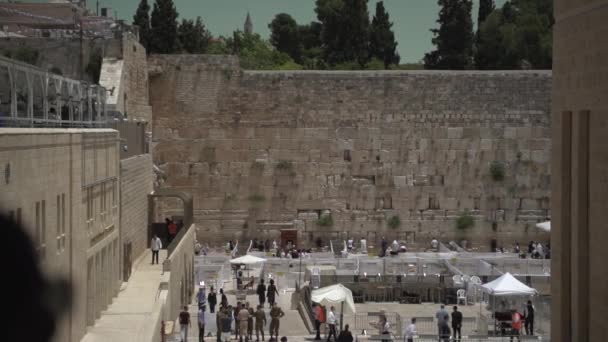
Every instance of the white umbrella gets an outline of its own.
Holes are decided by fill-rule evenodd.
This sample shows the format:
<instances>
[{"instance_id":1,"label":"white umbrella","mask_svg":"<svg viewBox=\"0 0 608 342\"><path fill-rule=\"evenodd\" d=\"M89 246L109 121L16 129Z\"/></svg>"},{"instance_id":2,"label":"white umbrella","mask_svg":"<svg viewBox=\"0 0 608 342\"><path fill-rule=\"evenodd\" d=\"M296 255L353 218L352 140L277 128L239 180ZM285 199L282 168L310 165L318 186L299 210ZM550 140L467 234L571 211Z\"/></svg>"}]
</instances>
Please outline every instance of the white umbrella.
<instances>
[{"instance_id":1,"label":"white umbrella","mask_svg":"<svg viewBox=\"0 0 608 342\"><path fill-rule=\"evenodd\" d=\"M340 330L342 330L343 320L343 315L345 310L351 313L356 313L356 310L351 290L341 284L337 284L317 289L312 291L311 300L324 306L331 306L335 304L341 304L340 321Z\"/></svg>"},{"instance_id":2,"label":"white umbrella","mask_svg":"<svg viewBox=\"0 0 608 342\"><path fill-rule=\"evenodd\" d=\"M536 227L544 231L549 232L551 231L551 225L550 221L546 221L544 222L543 222L536 224Z\"/></svg>"},{"instance_id":3,"label":"white umbrella","mask_svg":"<svg viewBox=\"0 0 608 342\"><path fill-rule=\"evenodd\" d=\"M241 265L249 265L253 264L262 263L266 261L266 259L261 258L251 255L246 255L241 257L230 260L231 265L232 264Z\"/></svg>"}]
</instances>

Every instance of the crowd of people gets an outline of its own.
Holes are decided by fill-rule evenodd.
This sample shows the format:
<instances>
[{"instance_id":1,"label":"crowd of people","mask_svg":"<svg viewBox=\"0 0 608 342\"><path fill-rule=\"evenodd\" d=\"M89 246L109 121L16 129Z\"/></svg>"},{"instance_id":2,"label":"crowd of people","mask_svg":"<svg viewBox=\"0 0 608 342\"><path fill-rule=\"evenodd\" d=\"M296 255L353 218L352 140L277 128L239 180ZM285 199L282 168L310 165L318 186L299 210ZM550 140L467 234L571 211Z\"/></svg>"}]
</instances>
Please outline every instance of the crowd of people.
<instances>
[{"instance_id":1,"label":"crowd of people","mask_svg":"<svg viewBox=\"0 0 608 342\"><path fill-rule=\"evenodd\" d=\"M229 342L233 335L239 342L252 341L255 332L255 341L265 341L265 327L269 324L268 329L269 341L278 341L280 321L285 314L275 301L278 291L272 279L267 288L262 280L258 286L259 303L255 308L248 302L237 302L234 306L229 304L227 296L221 288L217 294L213 286L210 287L209 292L205 294L205 287L201 286L196 296L198 307L197 321L199 330L199 342L204 341L205 334L206 314L207 304L209 307L209 314L216 314L217 333L216 342ZM181 342L188 341L188 329L192 324L187 305L179 315L180 331ZM267 300L270 310L268 315L270 319L268 321L264 306ZM284 337L280 341L286 342L288 338ZM219 298L219 308L216 310Z\"/></svg>"}]
</instances>

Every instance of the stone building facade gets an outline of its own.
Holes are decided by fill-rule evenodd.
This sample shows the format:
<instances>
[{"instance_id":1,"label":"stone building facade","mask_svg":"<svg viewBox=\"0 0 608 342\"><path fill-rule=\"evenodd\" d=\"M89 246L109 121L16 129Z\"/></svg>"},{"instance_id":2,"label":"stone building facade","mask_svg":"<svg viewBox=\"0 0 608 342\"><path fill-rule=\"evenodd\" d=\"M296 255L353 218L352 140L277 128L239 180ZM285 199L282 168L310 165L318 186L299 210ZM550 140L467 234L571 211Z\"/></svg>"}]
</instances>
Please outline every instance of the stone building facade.
<instances>
[{"instance_id":1,"label":"stone building facade","mask_svg":"<svg viewBox=\"0 0 608 342\"><path fill-rule=\"evenodd\" d=\"M123 280L127 280L130 274L131 264L149 247L148 234L148 201L147 197L153 190L154 176L153 171L152 158L150 154L143 154L126 159L120 160L120 193L121 213L120 217L121 227L121 238L123 262Z\"/></svg>"},{"instance_id":2,"label":"stone building facade","mask_svg":"<svg viewBox=\"0 0 608 342\"><path fill-rule=\"evenodd\" d=\"M86 326L92 324L116 294L120 286L119 249L119 174L118 131L106 129L37 129L0 128L0 163L4 171L4 180L0 185L0 209L20 223L31 236L38 251L43 271L51 277L61 276L70 281L73 288L73 306L58 327L54 341L79 341L85 332Z\"/></svg>"},{"instance_id":3,"label":"stone building facade","mask_svg":"<svg viewBox=\"0 0 608 342\"><path fill-rule=\"evenodd\" d=\"M554 31L553 69L554 74L552 117L553 148L552 159L553 180L552 185L552 321L551 340L560 342L573 341L605 341L605 318L608 313L608 294L604 285L608 283L608 269L605 263L608 258L608 213L606 204L608 200L608 145L606 138L608 131L608 49L606 32L608 32L608 1L556 0L554 6L556 21Z\"/></svg>"},{"instance_id":4,"label":"stone building facade","mask_svg":"<svg viewBox=\"0 0 608 342\"><path fill-rule=\"evenodd\" d=\"M413 241L432 237L462 238L487 244L490 238L496 238L507 247L510 242L539 238L533 224L550 215L550 101L551 73L543 71L487 72L468 71L366 72L265 72L240 70L236 58L224 56L152 56L148 61L150 69L150 99L153 110L153 161L165 171L167 178L163 186L193 193L200 240L216 240L250 238L277 238L282 229L297 229L300 245L308 245L319 237L325 240L355 235L375 242L383 236ZM459 232L454 221L466 214L476 219L475 227ZM177 205L167 201L164 208L166 216L177 212Z\"/></svg>"}]
</instances>

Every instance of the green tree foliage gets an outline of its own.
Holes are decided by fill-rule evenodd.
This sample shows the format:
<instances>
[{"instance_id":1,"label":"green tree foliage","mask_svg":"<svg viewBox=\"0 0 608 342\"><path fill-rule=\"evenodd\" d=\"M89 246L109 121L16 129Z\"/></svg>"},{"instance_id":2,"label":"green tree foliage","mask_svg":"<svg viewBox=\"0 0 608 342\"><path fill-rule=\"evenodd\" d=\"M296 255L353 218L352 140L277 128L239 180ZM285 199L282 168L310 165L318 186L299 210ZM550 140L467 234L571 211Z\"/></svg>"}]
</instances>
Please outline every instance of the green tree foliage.
<instances>
[{"instance_id":1,"label":"green tree foliage","mask_svg":"<svg viewBox=\"0 0 608 342\"><path fill-rule=\"evenodd\" d=\"M325 63L322 57L322 42L321 40L322 24L314 21L309 24L298 26L299 36L302 49L301 54L301 63L305 69L325 69L326 67Z\"/></svg>"},{"instance_id":2,"label":"green tree foliage","mask_svg":"<svg viewBox=\"0 0 608 342\"><path fill-rule=\"evenodd\" d=\"M151 16L151 52L165 54L175 53L179 48L178 32L177 31L178 25L177 20L178 14L172 0L156 0L154 4Z\"/></svg>"},{"instance_id":3,"label":"green tree foliage","mask_svg":"<svg viewBox=\"0 0 608 342\"><path fill-rule=\"evenodd\" d=\"M197 17L196 21L183 19L178 29L178 36L181 49L187 53L198 54L206 53L209 44L210 36L209 32L206 29L200 17Z\"/></svg>"},{"instance_id":4,"label":"green tree foliage","mask_svg":"<svg viewBox=\"0 0 608 342\"><path fill-rule=\"evenodd\" d=\"M472 68L473 62L473 43L474 39L473 30L473 24L471 16L472 6L472 0L437 0L440 7L439 17L437 21L439 28L430 30L435 34L432 42L436 48L435 50L426 54L424 58L425 68L430 69L451 69L460 70Z\"/></svg>"},{"instance_id":5,"label":"green tree foliage","mask_svg":"<svg viewBox=\"0 0 608 342\"><path fill-rule=\"evenodd\" d=\"M379 1L376 5L376 12L373 18L370 30L370 56L373 58L377 58L384 62L384 68L388 69L390 64L399 64L400 58L396 50L397 44L394 33L392 29L393 22L390 22L389 16L384 7L383 1Z\"/></svg>"},{"instance_id":6,"label":"green tree foliage","mask_svg":"<svg viewBox=\"0 0 608 342\"><path fill-rule=\"evenodd\" d=\"M269 42L261 38L259 34L248 34L241 31L235 31L233 37L226 39L227 49L238 55L240 62L242 68L248 70L273 70L280 69L284 70L297 68L290 56L285 53L275 50Z\"/></svg>"},{"instance_id":7,"label":"green tree foliage","mask_svg":"<svg viewBox=\"0 0 608 342\"><path fill-rule=\"evenodd\" d=\"M288 54L292 59L298 63L302 62L301 61L303 45L300 38L300 31L296 21L288 14L282 13L277 15L268 26L271 32L270 41L271 45L278 51Z\"/></svg>"},{"instance_id":8,"label":"green tree foliage","mask_svg":"<svg viewBox=\"0 0 608 342\"><path fill-rule=\"evenodd\" d=\"M323 55L325 62L332 66L337 64L353 62L357 63L362 67L366 64L369 59L369 15L367 7L367 0L316 0L316 10L317 16L322 25L321 39L323 44Z\"/></svg>"},{"instance_id":9,"label":"green tree foliage","mask_svg":"<svg viewBox=\"0 0 608 342\"><path fill-rule=\"evenodd\" d=\"M480 3L478 13L478 25L481 25L492 11L494 11L495 7L494 0L480 0Z\"/></svg>"},{"instance_id":10,"label":"green tree foliage","mask_svg":"<svg viewBox=\"0 0 608 342\"><path fill-rule=\"evenodd\" d=\"M139 4L135 14L133 18L133 25L139 26L139 35L140 43L145 47L146 51L150 51L151 34L150 21L150 17L149 13L150 11L150 7L147 0L141 0Z\"/></svg>"},{"instance_id":11,"label":"green tree foliage","mask_svg":"<svg viewBox=\"0 0 608 342\"><path fill-rule=\"evenodd\" d=\"M546 69L552 69L552 29L554 21L552 15L552 0L512 0L505 3L502 8L493 11L479 28L475 62L478 69L519 69L523 68Z\"/></svg>"}]
</instances>

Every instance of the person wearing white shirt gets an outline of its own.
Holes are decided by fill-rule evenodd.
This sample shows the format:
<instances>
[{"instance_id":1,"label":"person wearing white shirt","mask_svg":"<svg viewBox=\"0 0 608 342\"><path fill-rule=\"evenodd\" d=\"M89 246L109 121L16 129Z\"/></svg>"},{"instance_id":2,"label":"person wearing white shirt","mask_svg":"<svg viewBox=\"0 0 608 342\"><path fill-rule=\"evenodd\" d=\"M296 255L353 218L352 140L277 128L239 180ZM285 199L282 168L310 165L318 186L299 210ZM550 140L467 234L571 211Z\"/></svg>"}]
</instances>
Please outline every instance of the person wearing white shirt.
<instances>
[{"instance_id":1,"label":"person wearing white shirt","mask_svg":"<svg viewBox=\"0 0 608 342\"><path fill-rule=\"evenodd\" d=\"M353 241L352 237L350 238L349 238L347 243L348 247L348 250L352 250L353 248Z\"/></svg>"},{"instance_id":2,"label":"person wearing white shirt","mask_svg":"<svg viewBox=\"0 0 608 342\"><path fill-rule=\"evenodd\" d=\"M156 259L156 264L158 264L158 260L159 250L162 249L162 243L160 239L157 235L154 235L151 242L152 260L152 264L154 264Z\"/></svg>"},{"instance_id":3,"label":"person wearing white shirt","mask_svg":"<svg viewBox=\"0 0 608 342\"><path fill-rule=\"evenodd\" d=\"M409 342L413 342L413 338L417 335L416 326L416 318L412 318L411 321L411 322L407 327L405 333L406 341Z\"/></svg>"},{"instance_id":4,"label":"person wearing white shirt","mask_svg":"<svg viewBox=\"0 0 608 342\"><path fill-rule=\"evenodd\" d=\"M361 253L367 254L367 243L365 238L363 236L360 241L360 243Z\"/></svg>"},{"instance_id":5,"label":"person wearing white shirt","mask_svg":"<svg viewBox=\"0 0 608 342\"><path fill-rule=\"evenodd\" d=\"M394 240L392 243L392 247L391 245L393 251L398 251L399 249L399 245L397 241L398 240Z\"/></svg>"},{"instance_id":6,"label":"person wearing white shirt","mask_svg":"<svg viewBox=\"0 0 608 342\"><path fill-rule=\"evenodd\" d=\"M327 340L329 342L332 335L334 336L334 341L337 341L336 324L337 322L336 317L334 311L336 309L332 306L330 309L330 311L327 316L327 323L329 326L329 331L328 335Z\"/></svg>"}]
</instances>

